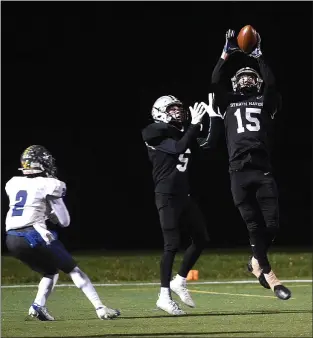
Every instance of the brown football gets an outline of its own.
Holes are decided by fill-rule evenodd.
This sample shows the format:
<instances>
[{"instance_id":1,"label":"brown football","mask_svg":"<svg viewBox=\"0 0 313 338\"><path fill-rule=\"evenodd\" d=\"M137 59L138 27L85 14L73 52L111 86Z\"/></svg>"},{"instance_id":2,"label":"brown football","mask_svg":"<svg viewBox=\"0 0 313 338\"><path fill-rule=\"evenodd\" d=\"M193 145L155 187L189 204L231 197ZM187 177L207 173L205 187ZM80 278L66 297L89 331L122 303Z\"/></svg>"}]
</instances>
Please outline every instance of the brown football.
<instances>
[{"instance_id":1,"label":"brown football","mask_svg":"<svg viewBox=\"0 0 313 338\"><path fill-rule=\"evenodd\" d=\"M245 25L240 31L237 37L237 42L240 49L245 53L251 53L255 47L257 43L257 33L255 29L250 25Z\"/></svg>"}]
</instances>

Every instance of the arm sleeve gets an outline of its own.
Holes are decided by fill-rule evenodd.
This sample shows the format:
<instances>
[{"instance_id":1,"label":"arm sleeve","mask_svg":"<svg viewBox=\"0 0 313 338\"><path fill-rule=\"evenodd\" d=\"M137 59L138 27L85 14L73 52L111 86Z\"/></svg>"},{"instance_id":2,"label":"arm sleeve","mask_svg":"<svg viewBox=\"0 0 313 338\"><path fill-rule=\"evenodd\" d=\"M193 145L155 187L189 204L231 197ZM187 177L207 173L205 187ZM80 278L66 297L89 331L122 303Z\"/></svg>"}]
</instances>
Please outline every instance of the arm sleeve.
<instances>
[{"instance_id":1,"label":"arm sleeve","mask_svg":"<svg viewBox=\"0 0 313 338\"><path fill-rule=\"evenodd\" d=\"M49 218L51 217L54 223L53 219L57 218L57 220L60 226L64 227L68 227L70 223L70 216L67 208L62 198L57 198L59 199L48 199L48 202L52 210L51 213L52 214Z\"/></svg>"},{"instance_id":2,"label":"arm sleeve","mask_svg":"<svg viewBox=\"0 0 313 338\"><path fill-rule=\"evenodd\" d=\"M188 129L184 135L179 141L175 140L169 137L163 133L163 135L155 135L155 137L146 138L144 137L145 142L148 147L170 154L180 154L185 152L200 130L200 124L196 124L194 125L190 125Z\"/></svg>"},{"instance_id":3,"label":"arm sleeve","mask_svg":"<svg viewBox=\"0 0 313 338\"><path fill-rule=\"evenodd\" d=\"M219 139L222 134L223 126L223 119L219 117L210 117L210 123L209 125L208 134L206 138L197 138L198 145L199 145L201 149L207 150L216 147L217 144Z\"/></svg>"},{"instance_id":4,"label":"arm sleeve","mask_svg":"<svg viewBox=\"0 0 313 338\"><path fill-rule=\"evenodd\" d=\"M215 104L219 106L222 111L223 113L228 103L228 93L226 85L224 83L222 78L224 74L223 69L223 67L226 61L222 58L220 58L217 63L213 71L211 79L211 83L213 91L215 95L215 99L214 97Z\"/></svg>"},{"instance_id":5,"label":"arm sleeve","mask_svg":"<svg viewBox=\"0 0 313 338\"><path fill-rule=\"evenodd\" d=\"M258 58L258 62L261 76L264 82L264 109L269 112L272 116L273 117L279 107L279 101L280 97L276 89L276 83L275 78L270 68L265 61L263 57L264 56L262 56Z\"/></svg>"}]
</instances>

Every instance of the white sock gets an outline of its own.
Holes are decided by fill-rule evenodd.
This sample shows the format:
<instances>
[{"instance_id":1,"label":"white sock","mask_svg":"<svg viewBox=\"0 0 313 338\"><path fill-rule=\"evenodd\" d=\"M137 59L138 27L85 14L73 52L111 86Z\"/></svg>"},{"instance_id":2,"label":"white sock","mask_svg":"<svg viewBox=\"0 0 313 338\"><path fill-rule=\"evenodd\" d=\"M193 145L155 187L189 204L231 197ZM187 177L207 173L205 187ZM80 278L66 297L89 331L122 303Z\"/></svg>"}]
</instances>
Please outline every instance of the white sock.
<instances>
[{"instance_id":1,"label":"white sock","mask_svg":"<svg viewBox=\"0 0 313 338\"><path fill-rule=\"evenodd\" d=\"M171 298L170 289L170 288L165 287L161 287L160 292L160 297L165 298Z\"/></svg>"},{"instance_id":2,"label":"white sock","mask_svg":"<svg viewBox=\"0 0 313 338\"><path fill-rule=\"evenodd\" d=\"M69 274L75 285L83 291L86 296L96 309L100 307L104 307L95 289L87 275L77 267L75 267Z\"/></svg>"},{"instance_id":3,"label":"white sock","mask_svg":"<svg viewBox=\"0 0 313 338\"><path fill-rule=\"evenodd\" d=\"M175 278L180 284L184 284L186 282L186 278L181 276L178 274L177 274Z\"/></svg>"},{"instance_id":4,"label":"white sock","mask_svg":"<svg viewBox=\"0 0 313 338\"><path fill-rule=\"evenodd\" d=\"M51 276L42 278L38 286L38 291L35 299L34 302L40 306L45 306L47 300L53 289L54 285L54 277L56 275Z\"/></svg>"},{"instance_id":5,"label":"white sock","mask_svg":"<svg viewBox=\"0 0 313 338\"><path fill-rule=\"evenodd\" d=\"M55 286L57 283L59 276L58 272L57 274L53 275L53 284L52 291L53 291Z\"/></svg>"},{"instance_id":6,"label":"white sock","mask_svg":"<svg viewBox=\"0 0 313 338\"><path fill-rule=\"evenodd\" d=\"M273 291L274 291L274 287L278 285L281 285L282 283L280 281L276 276L272 270L268 273L269 274L264 273L265 278L272 290Z\"/></svg>"}]
</instances>

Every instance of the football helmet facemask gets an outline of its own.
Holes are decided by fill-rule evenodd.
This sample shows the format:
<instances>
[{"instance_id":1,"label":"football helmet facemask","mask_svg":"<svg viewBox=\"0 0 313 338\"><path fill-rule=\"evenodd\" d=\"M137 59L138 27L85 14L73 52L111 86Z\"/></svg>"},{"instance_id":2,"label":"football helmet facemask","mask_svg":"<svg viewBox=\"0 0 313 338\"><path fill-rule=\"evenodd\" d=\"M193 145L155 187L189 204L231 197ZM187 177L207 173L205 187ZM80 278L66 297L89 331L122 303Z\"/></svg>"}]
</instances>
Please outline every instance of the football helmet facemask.
<instances>
[{"instance_id":1,"label":"football helmet facemask","mask_svg":"<svg viewBox=\"0 0 313 338\"><path fill-rule=\"evenodd\" d=\"M257 71L249 67L245 67L238 70L235 75L231 78L233 90L234 92L238 92L243 94L247 94L251 93L260 92L263 81Z\"/></svg>"},{"instance_id":2,"label":"football helmet facemask","mask_svg":"<svg viewBox=\"0 0 313 338\"><path fill-rule=\"evenodd\" d=\"M18 168L23 172L24 175L43 174L48 177L55 177L57 170L55 164L55 160L47 149L40 145L30 145L22 154L20 160L22 168Z\"/></svg>"},{"instance_id":3,"label":"football helmet facemask","mask_svg":"<svg viewBox=\"0 0 313 338\"><path fill-rule=\"evenodd\" d=\"M163 96L157 99L153 105L151 113L152 117L155 122L162 122L172 124L176 126L181 127L185 124L188 119L188 113L184 110L182 102L175 97L171 95L166 95L168 96Z\"/></svg>"}]
</instances>

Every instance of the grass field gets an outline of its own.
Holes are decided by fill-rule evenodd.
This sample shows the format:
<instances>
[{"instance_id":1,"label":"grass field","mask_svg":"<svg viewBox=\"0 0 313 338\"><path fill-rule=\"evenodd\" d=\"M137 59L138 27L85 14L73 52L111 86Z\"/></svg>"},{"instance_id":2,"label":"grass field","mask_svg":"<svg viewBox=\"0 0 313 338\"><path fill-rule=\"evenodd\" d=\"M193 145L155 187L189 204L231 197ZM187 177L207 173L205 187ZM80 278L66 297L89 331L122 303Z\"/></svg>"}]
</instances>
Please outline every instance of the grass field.
<instances>
[{"instance_id":1,"label":"grass field","mask_svg":"<svg viewBox=\"0 0 313 338\"><path fill-rule=\"evenodd\" d=\"M108 321L100 321L96 316L95 311L78 289L67 287L58 287L49 300L49 310L56 318L55 322L40 322L36 320L26 318L27 310L36 293L36 289L2 289L2 337L150 337L312 337L312 283L285 284L293 291L293 297L287 301L282 301L273 296L271 291L261 288L258 284L214 285L194 285L190 283L189 288L197 305L195 309L184 308L187 312L187 316L181 317L172 317L161 311L156 309L155 303L157 298L158 286L122 287L97 287L98 292L107 305L121 309L121 317L117 319Z\"/></svg>"},{"instance_id":2,"label":"grass field","mask_svg":"<svg viewBox=\"0 0 313 338\"><path fill-rule=\"evenodd\" d=\"M160 252L157 253L142 253L136 258L135 254L106 254L74 255L83 270L90 274L92 281L100 283L115 282L123 283L123 286L97 286L96 288L105 304L121 310L121 317L114 320L100 321L91 305L78 288L62 286L57 287L50 297L47 305L52 315L56 317L56 322L41 322L27 317L27 311L37 292L37 287L20 287L10 288L2 287L2 337L138 337L142 338L207 337L312 337L312 282L292 283L283 283L292 290L292 298L287 301L278 300L271 291L263 288L258 284L198 284L190 282L188 287L197 305L194 310L182 305L188 315L181 317L173 317L155 307L159 289L159 285L131 285L126 283L139 281L158 282L158 264ZM207 280L213 281L234 279L255 281L245 270L247 252L219 252L218 253L206 252L195 266L200 272L200 282ZM276 264L275 270L280 279L305 279L312 280L312 255L308 252L282 252L271 253L272 262ZM23 284L26 276L28 283L39 281L39 276L30 272L10 257L2 257L2 284ZM67 276L61 274L59 283L68 282ZM175 265L175 270L181 260L180 254ZM125 281L128 271L130 278Z\"/></svg>"}]
</instances>

